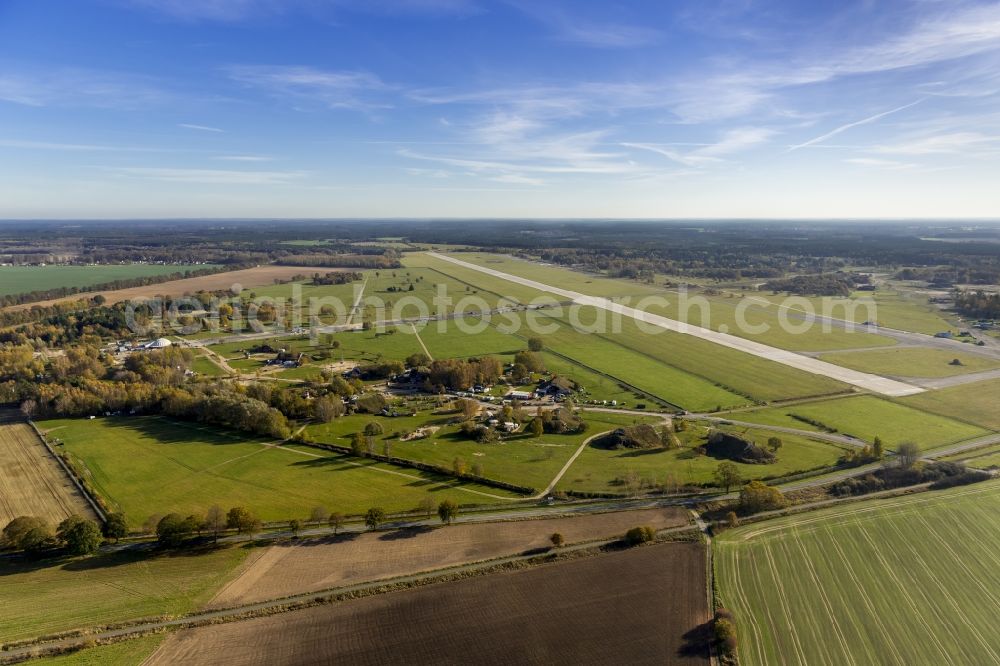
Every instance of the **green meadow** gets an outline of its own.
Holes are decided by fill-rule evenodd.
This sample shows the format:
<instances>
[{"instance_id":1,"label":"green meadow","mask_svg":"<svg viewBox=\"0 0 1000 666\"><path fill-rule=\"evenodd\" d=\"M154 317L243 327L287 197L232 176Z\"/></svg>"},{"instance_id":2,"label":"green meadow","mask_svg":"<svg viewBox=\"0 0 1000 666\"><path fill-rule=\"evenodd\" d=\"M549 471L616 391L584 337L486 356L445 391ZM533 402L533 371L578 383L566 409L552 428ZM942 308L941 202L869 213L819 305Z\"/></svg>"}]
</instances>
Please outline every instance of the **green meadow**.
<instances>
[{"instance_id":1,"label":"green meadow","mask_svg":"<svg viewBox=\"0 0 1000 666\"><path fill-rule=\"evenodd\" d=\"M722 604L734 613L739 632L739 660L743 665L788 664L890 664L899 666L996 663L1000 658L994 611L1000 599L1000 483L988 482L944 491L854 503L729 530L714 540L716 580Z\"/></svg>"}]
</instances>

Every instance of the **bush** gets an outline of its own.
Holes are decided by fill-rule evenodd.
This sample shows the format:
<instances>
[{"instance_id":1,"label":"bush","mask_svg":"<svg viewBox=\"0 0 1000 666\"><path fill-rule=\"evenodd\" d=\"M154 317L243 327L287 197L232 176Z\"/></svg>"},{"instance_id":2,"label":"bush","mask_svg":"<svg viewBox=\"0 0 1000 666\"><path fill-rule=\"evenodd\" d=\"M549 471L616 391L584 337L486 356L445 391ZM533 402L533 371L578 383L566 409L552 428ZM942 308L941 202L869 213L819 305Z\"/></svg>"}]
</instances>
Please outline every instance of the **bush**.
<instances>
[{"instance_id":1,"label":"bush","mask_svg":"<svg viewBox=\"0 0 1000 666\"><path fill-rule=\"evenodd\" d=\"M379 393L367 393L358 398L356 405L357 411L372 414L377 414L387 407L388 403L385 397Z\"/></svg>"},{"instance_id":2,"label":"bush","mask_svg":"<svg viewBox=\"0 0 1000 666\"><path fill-rule=\"evenodd\" d=\"M51 527L44 519L34 516L22 516L14 519L2 530L3 544L12 548L32 553L40 552L49 546L54 538Z\"/></svg>"},{"instance_id":3,"label":"bush","mask_svg":"<svg viewBox=\"0 0 1000 666\"><path fill-rule=\"evenodd\" d=\"M779 489L771 487L760 481L756 480L745 485L740 492L739 506L742 511L749 514L783 508L788 503Z\"/></svg>"},{"instance_id":4,"label":"bush","mask_svg":"<svg viewBox=\"0 0 1000 666\"><path fill-rule=\"evenodd\" d=\"M179 547L193 533L199 528L199 522L192 516L185 518L175 512L163 517L156 526L157 541L164 547L171 548Z\"/></svg>"},{"instance_id":5,"label":"bush","mask_svg":"<svg viewBox=\"0 0 1000 666\"><path fill-rule=\"evenodd\" d=\"M914 464L909 467L901 467L893 461L884 467L862 477L848 478L832 485L829 492L836 496L856 496L923 483L931 482L931 489L938 489L978 482L990 478L988 473L968 470L963 464L945 461L926 464Z\"/></svg>"},{"instance_id":6,"label":"bush","mask_svg":"<svg viewBox=\"0 0 1000 666\"><path fill-rule=\"evenodd\" d=\"M364 434L367 436L375 436L383 434L384 430L383 426L377 422L373 421L366 424L364 428Z\"/></svg>"},{"instance_id":7,"label":"bush","mask_svg":"<svg viewBox=\"0 0 1000 666\"><path fill-rule=\"evenodd\" d=\"M103 536L108 539L112 539L116 541L128 535L128 526L126 517L124 513L110 513L107 517L102 529Z\"/></svg>"},{"instance_id":8,"label":"bush","mask_svg":"<svg viewBox=\"0 0 1000 666\"><path fill-rule=\"evenodd\" d=\"M68 517L59 524L57 531L57 536L70 555L86 555L96 552L102 544L103 540L100 528L94 521L86 519L78 515L73 515Z\"/></svg>"},{"instance_id":9,"label":"bush","mask_svg":"<svg viewBox=\"0 0 1000 666\"><path fill-rule=\"evenodd\" d=\"M724 654L734 654L738 645L737 638L736 626L730 619L719 617L714 623L714 631L719 651Z\"/></svg>"},{"instance_id":10,"label":"bush","mask_svg":"<svg viewBox=\"0 0 1000 666\"><path fill-rule=\"evenodd\" d=\"M650 542L655 538L656 530L649 526L638 526L630 529L626 532L624 540L629 545L634 546Z\"/></svg>"}]
</instances>

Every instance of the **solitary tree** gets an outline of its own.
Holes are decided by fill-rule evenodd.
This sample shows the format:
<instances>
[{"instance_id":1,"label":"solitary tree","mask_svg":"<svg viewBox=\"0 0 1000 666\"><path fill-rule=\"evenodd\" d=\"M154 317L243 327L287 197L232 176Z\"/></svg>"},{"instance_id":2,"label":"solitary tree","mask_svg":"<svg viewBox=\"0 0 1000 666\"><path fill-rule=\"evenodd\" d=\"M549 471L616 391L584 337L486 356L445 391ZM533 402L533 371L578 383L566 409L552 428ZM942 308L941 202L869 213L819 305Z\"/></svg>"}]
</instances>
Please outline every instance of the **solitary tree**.
<instances>
[{"instance_id":1,"label":"solitary tree","mask_svg":"<svg viewBox=\"0 0 1000 666\"><path fill-rule=\"evenodd\" d=\"M728 511L726 517L727 524L731 529L739 526L739 520L737 514L733 511Z\"/></svg>"},{"instance_id":2,"label":"solitary tree","mask_svg":"<svg viewBox=\"0 0 1000 666\"><path fill-rule=\"evenodd\" d=\"M457 517L459 509L457 503L450 499L444 499L438 506L438 514L441 521L446 524L451 524L455 517Z\"/></svg>"},{"instance_id":3,"label":"solitary tree","mask_svg":"<svg viewBox=\"0 0 1000 666\"><path fill-rule=\"evenodd\" d=\"M383 426L379 422L371 421L365 425L364 430L364 434L368 436L375 436L383 434L384 430Z\"/></svg>"},{"instance_id":4,"label":"solitary tree","mask_svg":"<svg viewBox=\"0 0 1000 666\"><path fill-rule=\"evenodd\" d=\"M433 498L428 495L421 500L418 505L418 510L422 512L428 520L430 519L435 509L435 502Z\"/></svg>"},{"instance_id":5,"label":"solitary tree","mask_svg":"<svg viewBox=\"0 0 1000 666\"><path fill-rule=\"evenodd\" d=\"M366 436L361 432L355 432L352 437L351 447L353 455L360 457L364 455L366 444Z\"/></svg>"},{"instance_id":6,"label":"solitary tree","mask_svg":"<svg viewBox=\"0 0 1000 666\"><path fill-rule=\"evenodd\" d=\"M544 425L543 421L541 417L535 417L530 423L530 427L531 433L533 437L538 438L542 436L544 432Z\"/></svg>"},{"instance_id":7,"label":"solitary tree","mask_svg":"<svg viewBox=\"0 0 1000 666\"><path fill-rule=\"evenodd\" d=\"M720 463L715 472L715 478L717 485L725 488L725 492L728 493L732 487L740 484L742 479L738 468L734 463L727 461Z\"/></svg>"},{"instance_id":8,"label":"solitary tree","mask_svg":"<svg viewBox=\"0 0 1000 666\"><path fill-rule=\"evenodd\" d=\"M260 529L262 524L259 518L244 507L235 507L230 509L227 515L227 525L231 528L235 528L239 534L246 533L253 539L255 533Z\"/></svg>"},{"instance_id":9,"label":"solitary tree","mask_svg":"<svg viewBox=\"0 0 1000 666\"><path fill-rule=\"evenodd\" d=\"M335 512L331 513L328 519L328 524L334 531L334 536L337 535L345 520L345 516L341 513Z\"/></svg>"},{"instance_id":10,"label":"solitary tree","mask_svg":"<svg viewBox=\"0 0 1000 666\"><path fill-rule=\"evenodd\" d=\"M782 446L783 442L779 437L773 436L768 439L767 445L771 452L776 453Z\"/></svg>"},{"instance_id":11,"label":"solitary tree","mask_svg":"<svg viewBox=\"0 0 1000 666\"><path fill-rule=\"evenodd\" d=\"M380 507L372 507L365 513L365 524L369 529L374 530L378 528L386 519L386 512Z\"/></svg>"},{"instance_id":12,"label":"solitary tree","mask_svg":"<svg viewBox=\"0 0 1000 666\"><path fill-rule=\"evenodd\" d=\"M310 522L317 525L327 522L330 516L329 511L323 506L317 506L312 509L310 516Z\"/></svg>"},{"instance_id":13,"label":"solitary tree","mask_svg":"<svg viewBox=\"0 0 1000 666\"><path fill-rule=\"evenodd\" d=\"M213 542L217 543L219 534L227 527L227 518L223 509L218 505L213 505L207 510L203 527L213 538Z\"/></svg>"},{"instance_id":14,"label":"solitary tree","mask_svg":"<svg viewBox=\"0 0 1000 666\"><path fill-rule=\"evenodd\" d=\"M289 530L292 532L293 536L297 537L302 528L302 521L298 519L291 519L289 522Z\"/></svg>"},{"instance_id":15,"label":"solitary tree","mask_svg":"<svg viewBox=\"0 0 1000 666\"><path fill-rule=\"evenodd\" d=\"M769 486L761 481L754 480L744 486L740 492L739 506L745 513L753 513L783 508L787 503L783 494L776 488Z\"/></svg>"},{"instance_id":16,"label":"solitary tree","mask_svg":"<svg viewBox=\"0 0 1000 666\"><path fill-rule=\"evenodd\" d=\"M128 529L127 520L125 514L120 512L108 514L102 529L102 533L105 538L114 540L116 543L121 539L128 535Z\"/></svg>"},{"instance_id":17,"label":"solitary tree","mask_svg":"<svg viewBox=\"0 0 1000 666\"><path fill-rule=\"evenodd\" d=\"M910 469L920 459L920 450L917 444L910 442L903 442L897 447L896 454L896 460L899 467L903 469Z\"/></svg>"},{"instance_id":18,"label":"solitary tree","mask_svg":"<svg viewBox=\"0 0 1000 666\"><path fill-rule=\"evenodd\" d=\"M550 540L554 547L561 548L565 543L564 537L561 533L557 532L550 535Z\"/></svg>"},{"instance_id":19,"label":"solitary tree","mask_svg":"<svg viewBox=\"0 0 1000 666\"><path fill-rule=\"evenodd\" d=\"M544 343L542 339L538 337L532 337L527 340L529 350L533 352L538 352L542 351L544 347Z\"/></svg>"},{"instance_id":20,"label":"solitary tree","mask_svg":"<svg viewBox=\"0 0 1000 666\"><path fill-rule=\"evenodd\" d=\"M655 538L656 530L650 526L638 526L630 529L626 532L625 539L626 543L633 546L652 541Z\"/></svg>"},{"instance_id":21,"label":"solitary tree","mask_svg":"<svg viewBox=\"0 0 1000 666\"><path fill-rule=\"evenodd\" d=\"M735 653L738 644L737 639L736 626L731 620L724 618L718 618L714 623L714 631L719 650L724 654L730 655Z\"/></svg>"},{"instance_id":22,"label":"solitary tree","mask_svg":"<svg viewBox=\"0 0 1000 666\"><path fill-rule=\"evenodd\" d=\"M73 555L86 555L97 551L103 541L100 529L94 521L86 519L78 515L71 515L62 521L57 528L57 537L63 544L68 552Z\"/></svg>"},{"instance_id":23,"label":"solitary tree","mask_svg":"<svg viewBox=\"0 0 1000 666\"><path fill-rule=\"evenodd\" d=\"M879 436L875 436L873 442L872 448L872 452L873 456L877 459L881 459L884 455L884 444Z\"/></svg>"},{"instance_id":24,"label":"solitary tree","mask_svg":"<svg viewBox=\"0 0 1000 666\"><path fill-rule=\"evenodd\" d=\"M464 398L459 400L458 406L465 420L473 419L479 412L479 404L474 400Z\"/></svg>"}]
</instances>

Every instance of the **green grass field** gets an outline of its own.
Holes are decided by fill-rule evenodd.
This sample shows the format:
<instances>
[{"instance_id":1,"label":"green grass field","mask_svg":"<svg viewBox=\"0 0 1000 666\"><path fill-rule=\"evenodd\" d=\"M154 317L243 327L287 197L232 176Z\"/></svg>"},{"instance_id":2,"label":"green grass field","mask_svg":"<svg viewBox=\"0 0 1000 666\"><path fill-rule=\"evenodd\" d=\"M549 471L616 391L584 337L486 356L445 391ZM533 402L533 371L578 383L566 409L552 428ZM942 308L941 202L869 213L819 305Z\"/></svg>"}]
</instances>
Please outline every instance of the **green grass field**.
<instances>
[{"instance_id":1,"label":"green grass field","mask_svg":"<svg viewBox=\"0 0 1000 666\"><path fill-rule=\"evenodd\" d=\"M739 631L740 664L893 664L898 666L997 663L1000 659L1000 641L995 618L1000 599L1000 483L988 482L955 489L844 505L840 507L760 523L725 532L715 540L715 572L722 603L734 613Z\"/></svg>"},{"instance_id":2,"label":"green grass field","mask_svg":"<svg viewBox=\"0 0 1000 666\"><path fill-rule=\"evenodd\" d=\"M927 378L945 377L993 369L1000 367L1000 361L984 356L937 349L908 348L824 354L820 358L825 361L864 372L890 376L922 377ZM952 360L960 360L961 365L952 365Z\"/></svg>"},{"instance_id":3,"label":"green grass field","mask_svg":"<svg viewBox=\"0 0 1000 666\"><path fill-rule=\"evenodd\" d=\"M592 435L634 422L637 418L626 415L599 413L589 413L586 417L590 427L584 433L560 435L548 434L535 438L525 435L515 435L499 444L479 444L459 434L457 426L449 423L454 415L437 415L423 410L413 417L385 417L356 414L343 417L326 424L315 424L307 427L307 432L318 442L349 446L353 433L362 431L367 423L376 422L382 425L384 434L376 437L376 453L382 453L387 442L393 456L436 465L451 469L456 458L463 460L470 471L475 464L481 467L483 477L540 490L545 488L583 441ZM399 433L416 430L423 427L437 429L426 438L400 442Z\"/></svg>"},{"instance_id":4,"label":"green grass field","mask_svg":"<svg viewBox=\"0 0 1000 666\"><path fill-rule=\"evenodd\" d=\"M145 552L122 552L97 555L89 558L60 561L27 562L22 560L0 559L0 579L3 589L3 602L0 606L0 642L16 640L83 627L90 627L137 618L183 613L192 610L208 601L246 556L248 549L241 547L219 549L205 554L184 554L153 556Z\"/></svg>"},{"instance_id":5,"label":"green grass field","mask_svg":"<svg viewBox=\"0 0 1000 666\"><path fill-rule=\"evenodd\" d=\"M1000 380L989 380L930 391L900 399L900 402L921 410L952 417L956 419L975 424L988 429L1000 431Z\"/></svg>"},{"instance_id":6,"label":"green grass field","mask_svg":"<svg viewBox=\"0 0 1000 666\"><path fill-rule=\"evenodd\" d=\"M461 503L493 503L501 501L483 494L512 498L508 492L458 482L451 478L313 449L266 446L268 441L199 424L148 417L83 420L48 420L39 425L64 442L63 446L77 464L84 467L91 483L106 500L126 513L132 525L140 525L152 514L202 512L215 503L225 508L243 504L268 521L307 516L312 507L322 504L332 510L355 514L377 504L389 511L410 510L429 493L436 499L450 497Z\"/></svg>"},{"instance_id":7,"label":"green grass field","mask_svg":"<svg viewBox=\"0 0 1000 666\"><path fill-rule=\"evenodd\" d=\"M69 654L35 660L31 663L42 664L49 666L135 666L141 663L156 650L166 637L166 634L156 634L126 641L93 647Z\"/></svg>"},{"instance_id":8,"label":"green grass field","mask_svg":"<svg viewBox=\"0 0 1000 666\"><path fill-rule=\"evenodd\" d=\"M62 287L78 287L84 289L88 287L121 279L125 279L163 275L192 270L212 268L212 265L170 265L130 264L128 265L95 265L73 266L56 265L48 266L0 266L0 296L47 290Z\"/></svg>"},{"instance_id":9,"label":"green grass field","mask_svg":"<svg viewBox=\"0 0 1000 666\"><path fill-rule=\"evenodd\" d=\"M872 396L850 397L788 406L741 412L733 416L735 420L805 429L814 427L793 415L819 422L840 432L871 442L878 435L889 449L902 442L916 442L924 451L987 434L986 430L979 427Z\"/></svg>"},{"instance_id":10,"label":"green grass field","mask_svg":"<svg viewBox=\"0 0 1000 666\"><path fill-rule=\"evenodd\" d=\"M501 299L512 299L522 303L560 300L545 292L487 275L473 269L467 268L434 258L424 253L409 253L403 259L404 265L409 268L430 268L449 279L479 291L478 295L491 304L495 304ZM461 253L458 258L472 261L465 258L465 253Z\"/></svg>"},{"instance_id":11,"label":"green grass field","mask_svg":"<svg viewBox=\"0 0 1000 666\"><path fill-rule=\"evenodd\" d=\"M807 396L832 394L846 390L847 386L834 380L802 371L721 346L692 336L673 332L651 335L643 332L633 320L622 320L621 331L607 336L616 343L638 351L649 357L759 401L772 401Z\"/></svg>"},{"instance_id":12,"label":"green grass field","mask_svg":"<svg viewBox=\"0 0 1000 666\"><path fill-rule=\"evenodd\" d=\"M201 353L193 361L191 369L200 375L208 377L215 377L222 376L227 374L221 367L203 353Z\"/></svg>"},{"instance_id":13,"label":"green grass field","mask_svg":"<svg viewBox=\"0 0 1000 666\"><path fill-rule=\"evenodd\" d=\"M964 462L969 467L979 469L986 469L1000 466L1000 444L997 444L965 451L941 458L944 460Z\"/></svg>"},{"instance_id":14,"label":"green grass field","mask_svg":"<svg viewBox=\"0 0 1000 666\"><path fill-rule=\"evenodd\" d=\"M708 429L691 422L687 432L680 433L683 447L676 450L614 450L588 446L558 484L558 489L595 493L625 493L621 481L630 472L636 473L651 485L660 485L669 480L676 484L706 485L714 483L713 474L722 461L696 452L695 447L703 445ZM771 478L832 466L845 451L839 446L801 436L773 432L762 428L725 428L746 436L763 445L771 435L779 436L783 443L775 463L766 465L736 464L745 480Z\"/></svg>"},{"instance_id":15,"label":"green grass field","mask_svg":"<svg viewBox=\"0 0 1000 666\"><path fill-rule=\"evenodd\" d=\"M635 280L613 279L593 274L589 274L553 265L519 259L508 255L470 252L461 252L454 255L457 259L546 284L581 293L606 297L626 297L641 298L645 296L664 294L664 289ZM511 284L503 280L503 284Z\"/></svg>"},{"instance_id":16,"label":"green grass field","mask_svg":"<svg viewBox=\"0 0 1000 666\"><path fill-rule=\"evenodd\" d=\"M666 295L670 303L668 307L652 306L644 309L663 316L731 334L775 347L795 351L820 351L855 348L891 346L896 342L891 338L866 332L859 329L850 331L830 326L826 329L819 323L808 324L801 319L801 315L781 299L773 301L764 298L757 292L727 292L717 295L694 291L684 296L672 290ZM823 312L821 303L815 310L816 315Z\"/></svg>"},{"instance_id":17,"label":"green grass field","mask_svg":"<svg viewBox=\"0 0 1000 666\"><path fill-rule=\"evenodd\" d=\"M899 288L884 287L874 292L856 292L849 298L833 298L825 299L814 297L807 298L814 312L838 319L860 323L869 320L877 321L881 326L931 335L954 328L952 324L944 317L940 309L931 304L926 295ZM757 292L754 296L776 304L786 300L787 294L772 294L768 292ZM801 311L804 307L789 303Z\"/></svg>"},{"instance_id":18,"label":"green grass field","mask_svg":"<svg viewBox=\"0 0 1000 666\"><path fill-rule=\"evenodd\" d=\"M545 324L558 326L558 330L540 336L548 350L562 355L579 364L620 379L671 404L693 411L708 411L718 406L730 407L748 404L747 398L724 389L703 378L686 372L621 344L621 340L613 334L609 335L587 334L579 332L562 320L548 318ZM653 343L661 336L651 336Z\"/></svg>"}]
</instances>

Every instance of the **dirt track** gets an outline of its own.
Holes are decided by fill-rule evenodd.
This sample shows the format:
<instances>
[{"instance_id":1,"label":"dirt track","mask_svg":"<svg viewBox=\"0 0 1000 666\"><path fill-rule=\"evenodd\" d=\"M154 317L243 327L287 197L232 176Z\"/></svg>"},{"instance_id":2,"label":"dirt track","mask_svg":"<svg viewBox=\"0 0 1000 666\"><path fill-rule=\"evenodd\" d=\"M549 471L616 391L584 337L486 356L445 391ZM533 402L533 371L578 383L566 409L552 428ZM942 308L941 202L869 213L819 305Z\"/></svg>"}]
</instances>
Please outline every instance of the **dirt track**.
<instances>
[{"instance_id":1,"label":"dirt track","mask_svg":"<svg viewBox=\"0 0 1000 666\"><path fill-rule=\"evenodd\" d=\"M7 417L5 412L0 412L0 528L16 517L27 515L42 517L54 525L71 514L78 514L90 518L96 518L92 510L60 466L51 456L29 425Z\"/></svg>"},{"instance_id":2,"label":"dirt track","mask_svg":"<svg viewBox=\"0 0 1000 666\"><path fill-rule=\"evenodd\" d=\"M215 274L111 291L84 292L60 298L11 306L5 309L9 311L28 309L36 305L45 306L67 301L91 298L99 294L104 296L110 304L136 299L153 297L159 295L180 296L200 290L218 290L229 289L235 284L248 288L273 284L275 279L286 280L298 275L310 275L317 272L322 273L347 270L327 267L305 267L264 265L248 269Z\"/></svg>"},{"instance_id":3,"label":"dirt track","mask_svg":"<svg viewBox=\"0 0 1000 666\"><path fill-rule=\"evenodd\" d=\"M708 619L704 546L679 543L645 547L612 554L542 566L519 572L479 577L223 625L183 630L169 637L146 664L294 664L317 663L356 664L611 664L708 664L708 655L699 629Z\"/></svg>"},{"instance_id":4,"label":"dirt track","mask_svg":"<svg viewBox=\"0 0 1000 666\"><path fill-rule=\"evenodd\" d=\"M638 525L649 525L658 529L683 525L689 523L689 513L678 508L660 508L639 511L598 514L569 518L455 525L449 527L401 530L385 532L342 535L337 538L301 540L295 545L273 545L247 564L239 576L219 592L209 604L209 608L230 606L357 583L388 578L515 554L531 549L551 546L549 539L554 532L560 532L569 543L615 537Z\"/></svg>"}]
</instances>

